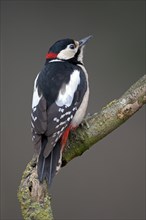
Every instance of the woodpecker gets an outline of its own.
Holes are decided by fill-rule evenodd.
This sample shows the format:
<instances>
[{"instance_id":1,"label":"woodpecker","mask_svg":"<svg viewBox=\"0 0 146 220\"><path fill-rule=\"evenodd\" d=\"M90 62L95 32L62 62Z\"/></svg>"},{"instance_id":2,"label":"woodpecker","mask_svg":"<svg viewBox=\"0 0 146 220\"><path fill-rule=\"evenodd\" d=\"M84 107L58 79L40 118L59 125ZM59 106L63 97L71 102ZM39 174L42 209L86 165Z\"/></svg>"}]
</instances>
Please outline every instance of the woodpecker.
<instances>
[{"instance_id":1,"label":"woodpecker","mask_svg":"<svg viewBox=\"0 0 146 220\"><path fill-rule=\"evenodd\" d=\"M46 60L43 69L38 74L34 82L34 88L32 102L31 123L32 139L35 150L38 156L38 164L37 166L38 178L41 184L45 178L50 186L53 178L56 175L61 167L62 161L62 154L66 144L70 130L75 129L82 121L85 115L88 103L89 93L89 88L88 75L83 63L83 49L85 45L92 36L89 36L78 41L71 39L63 39L56 42L51 46L46 56Z\"/></svg>"}]
</instances>

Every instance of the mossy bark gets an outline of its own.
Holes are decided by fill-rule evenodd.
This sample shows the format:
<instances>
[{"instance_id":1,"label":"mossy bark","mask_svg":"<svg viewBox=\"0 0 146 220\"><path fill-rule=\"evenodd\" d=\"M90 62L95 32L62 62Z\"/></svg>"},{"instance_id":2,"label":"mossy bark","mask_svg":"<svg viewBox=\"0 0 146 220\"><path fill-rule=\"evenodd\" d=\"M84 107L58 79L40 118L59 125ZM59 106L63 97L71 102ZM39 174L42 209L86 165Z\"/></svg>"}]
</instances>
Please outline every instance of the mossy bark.
<instances>
[{"instance_id":1,"label":"mossy bark","mask_svg":"<svg viewBox=\"0 0 146 220\"><path fill-rule=\"evenodd\" d=\"M122 124L128 119L146 103L146 75L145 75L141 78L133 85L118 99L111 102L106 106L102 109L100 113L96 113L90 116L87 116L83 122L76 131L77 132L72 132L70 133L68 145L66 147L63 156L63 164L67 163L75 157L79 156L84 152L87 150L97 142L103 138Z\"/></svg>"},{"instance_id":2,"label":"mossy bark","mask_svg":"<svg viewBox=\"0 0 146 220\"><path fill-rule=\"evenodd\" d=\"M71 160L76 157L81 155L92 146L97 142L103 138L118 127L128 119L146 103L146 75L145 75L137 81L132 87L117 100L114 100L102 109L100 113L96 113L90 116L86 117L83 122L76 131L70 133L69 140L67 145L64 151L63 157L63 161L62 166L64 166ZM18 198L20 202L21 206L22 214L25 220L53 220L53 216L51 207L51 203L46 182L40 184L37 178L37 174L36 170L37 164L37 157L35 154L32 159L26 168L23 174L22 178L21 183L18 190Z\"/></svg>"},{"instance_id":3,"label":"mossy bark","mask_svg":"<svg viewBox=\"0 0 146 220\"><path fill-rule=\"evenodd\" d=\"M28 164L23 174L21 182L18 191L18 198L21 205L22 215L25 220L53 220L53 216L50 202L51 198L49 196L47 183L44 181L41 185L39 182L37 177L37 173L36 169L37 165L37 158L34 154L34 156L32 159Z\"/></svg>"}]
</instances>

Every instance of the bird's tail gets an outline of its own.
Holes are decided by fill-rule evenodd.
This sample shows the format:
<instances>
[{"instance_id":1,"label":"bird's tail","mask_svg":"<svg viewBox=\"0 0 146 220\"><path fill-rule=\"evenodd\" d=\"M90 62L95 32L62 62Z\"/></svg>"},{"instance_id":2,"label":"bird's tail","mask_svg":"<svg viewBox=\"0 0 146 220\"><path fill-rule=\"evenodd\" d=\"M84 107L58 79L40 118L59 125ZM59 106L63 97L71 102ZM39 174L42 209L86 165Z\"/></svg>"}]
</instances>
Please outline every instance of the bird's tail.
<instances>
[{"instance_id":1,"label":"bird's tail","mask_svg":"<svg viewBox=\"0 0 146 220\"><path fill-rule=\"evenodd\" d=\"M46 179L48 183L49 187L51 185L52 181L53 178L59 169L60 169L61 165L62 157L62 153L60 145L60 141L58 141L56 145L48 156L48 157L45 158L43 154L44 150L45 147L47 142L44 141L42 145L41 153L40 153L38 161L38 177L40 182L43 182L44 179Z\"/></svg>"}]
</instances>

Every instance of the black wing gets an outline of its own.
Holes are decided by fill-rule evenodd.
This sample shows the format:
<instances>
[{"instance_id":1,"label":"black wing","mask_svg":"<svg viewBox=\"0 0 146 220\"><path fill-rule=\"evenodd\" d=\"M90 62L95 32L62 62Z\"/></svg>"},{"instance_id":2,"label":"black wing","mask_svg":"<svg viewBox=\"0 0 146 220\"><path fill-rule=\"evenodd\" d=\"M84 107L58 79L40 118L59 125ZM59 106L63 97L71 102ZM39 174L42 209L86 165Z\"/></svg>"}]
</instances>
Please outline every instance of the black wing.
<instances>
[{"instance_id":1,"label":"black wing","mask_svg":"<svg viewBox=\"0 0 146 220\"><path fill-rule=\"evenodd\" d=\"M76 112L80 105L87 88L86 79L82 69L79 67L74 68L74 66L66 62L59 62L55 63L51 63L46 66L43 70L37 77L34 84L34 92L32 104L32 112L31 116L32 122L32 138L36 149L39 150L41 146L41 141L43 136L46 136L48 140L44 150L44 156L47 157L50 153L65 130L69 125ZM74 85L75 87L75 91L73 91ZM70 91L70 87L72 88Z\"/></svg>"}]
</instances>

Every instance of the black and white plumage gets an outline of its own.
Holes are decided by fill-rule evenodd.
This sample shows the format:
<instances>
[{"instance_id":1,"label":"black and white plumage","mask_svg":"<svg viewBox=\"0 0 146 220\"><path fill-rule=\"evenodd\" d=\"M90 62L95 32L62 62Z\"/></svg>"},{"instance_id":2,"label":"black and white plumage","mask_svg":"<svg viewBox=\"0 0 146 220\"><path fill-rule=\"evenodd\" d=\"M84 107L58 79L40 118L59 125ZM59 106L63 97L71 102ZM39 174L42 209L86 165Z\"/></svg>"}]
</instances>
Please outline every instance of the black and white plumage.
<instances>
[{"instance_id":1,"label":"black and white plumage","mask_svg":"<svg viewBox=\"0 0 146 220\"><path fill-rule=\"evenodd\" d=\"M91 37L90 36L79 41L75 41L71 39L64 39L56 42L50 49L46 57L46 62L43 68L36 78L34 84L34 90L32 102L31 124L32 126L32 138L36 152L38 153L38 177L41 183L46 178L49 184L50 185L54 176L61 167L62 153L66 143L70 129L76 128L82 121L85 114L88 102L89 92L88 76L83 64L83 48L85 44Z\"/></svg>"}]
</instances>

